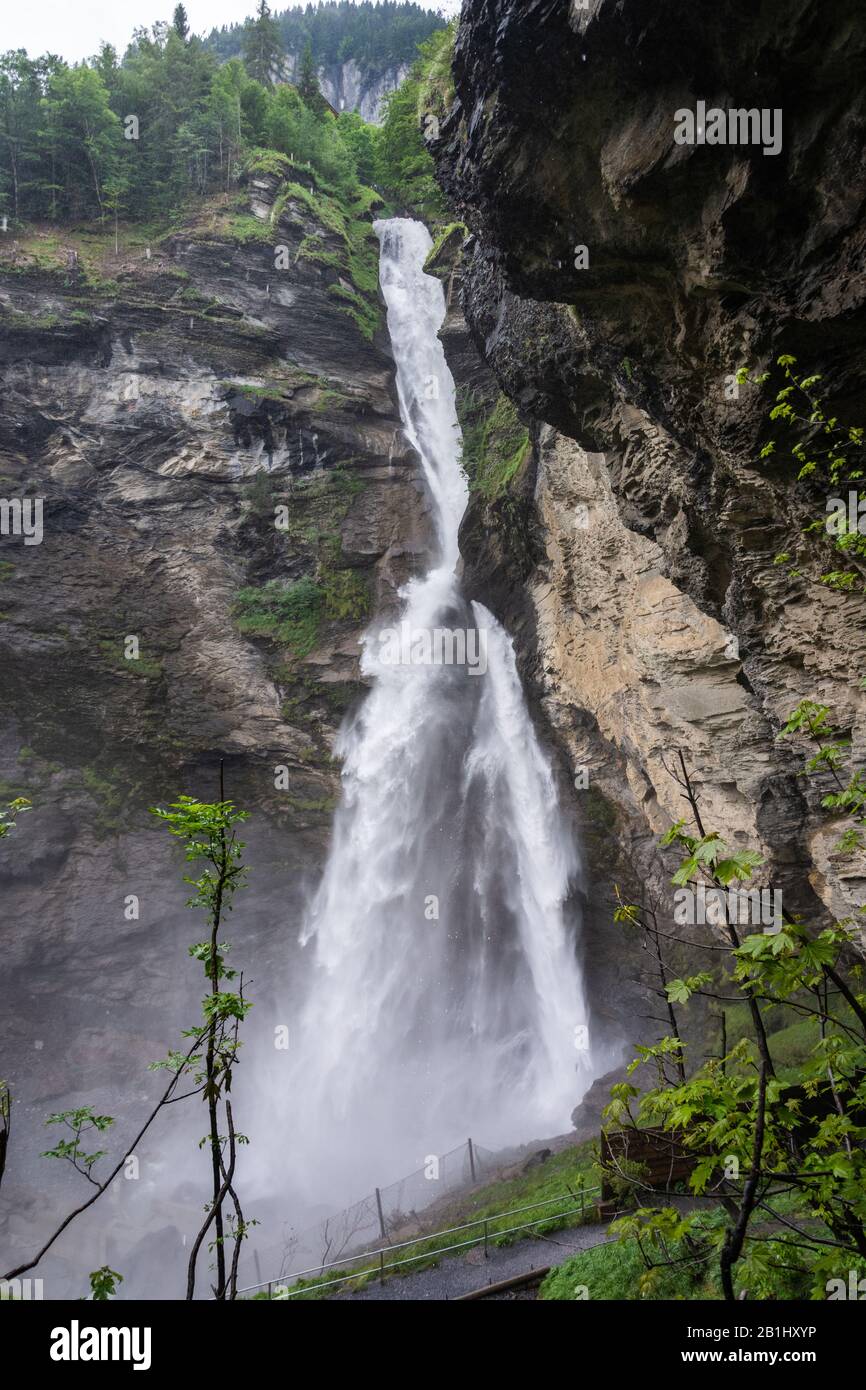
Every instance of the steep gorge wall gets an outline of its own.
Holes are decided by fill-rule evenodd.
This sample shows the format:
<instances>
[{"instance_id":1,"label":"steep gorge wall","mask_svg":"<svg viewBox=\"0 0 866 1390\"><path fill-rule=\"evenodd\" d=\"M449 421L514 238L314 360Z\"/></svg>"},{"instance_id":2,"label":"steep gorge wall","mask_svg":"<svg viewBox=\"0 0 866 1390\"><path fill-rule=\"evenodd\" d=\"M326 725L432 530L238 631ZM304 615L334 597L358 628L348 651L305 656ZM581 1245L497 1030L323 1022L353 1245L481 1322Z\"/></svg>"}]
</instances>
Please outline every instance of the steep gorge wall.
<instances>
[{"instance_id":1,"label":"steep gorge wall","mask_svg":"<svg viewBox=\"0 0 866 1390\"><path fill-rule=\"evenodd\" d=\"M336 111L355 111L368 123L379 124L384 117L383 104L385 96L399 87L409 72L411 63L392 63L376 68L360 65L354 58L341 62L332 62L319 66L318 75L322 93ZM286 82L297 83L302 55L289 53L285 58L282 76Z\"/></svg>"},{"instance_id":2,"label":"steep gorge wall","mask_svg":"<svg viewBox=\"0 0 866 1390\"><path fill-rule=\"evenodd\" d=\"M742 364L766 364L785 351L827 379L835 414L856 425L864 418L864 155L863 32L851 3L703 7L594 0L585 8L559 0L466 0L455 52L456 99L433 147L440 182L471 234L448 272L478 351L531 430L533 447L505 494L494 500L475 494L461 543L471 587L516 629L524 667L572 770L585 765L618 825L597 865L607 883L615 847L662 891L651 837L685 814L679 790L665 768L681 748L700 794L704 822L736 845L761 848L790 911L846 913L866 887L862 862L833 855L838 830L817 807L828 786L801 778L802 757L775 738L782 721L804 696L826 702L862 756L866 702L859 686L866 646L863 599L833 592L816 581L826 563L801 540L802 525L815 511L816 494L784 467L756 463L765 432L768 397L745 385L732 400L729 379ZM784 112L784 149L774 158L753 147L676 145L673 113L702 99L709 105L778 108ZM796 555L803 575L794 579L773 562L782 550ZM577 246L588 248L589 268L575 268Z\"/></svg>"},{"instance_id":3,"label":"steep gorge wall","mask_svg":"<svg viewBox=\"0 0 866 1390\"><path fill-rule=\"evenodd\" d=\"M283 1015L304 889L318 877L340 781L331 746L341 719L361 694L358 641L372 611L386 607L424 555L428 540L427 501L418 464L402 436L387 335L376 289L354 283L360 260L374 272L378 249L371 227L353 227L350 257L337 210L267 173L254 177L242 205L220 199L169 237L116 259L107 242L93 254L47 232L6 248L0 270L0 472L3 496L44 497L44 540L30 547L14 534L0 538L2 698L1 796L26 795L33 803L2 855L4 987L0 1050L16 1104L11 1239L28 1249L47 1215L55 1166L39 1159L42 1117L62 1104L93 1102L119 1117L138 1116L161 1081L145 1071L197 1016L200 982L186 952L202 924L184 909L183 857L146 810L184 793L216 800L219 760L225 759L226 794L252 813L244 834L252 877L231 922L235 962L255 984L248 1038L253 1048ZM314 584L318 604L300 632L239 627L238 593L299 580ZM125 659L129 635L139 638L140 658ZM275 768L288 768L288 787L275 786ZM129 894L139 898L137 918L125 913ZM275 528L277 506L286 508L287 528Z\"/></svg>"}]
</instances>

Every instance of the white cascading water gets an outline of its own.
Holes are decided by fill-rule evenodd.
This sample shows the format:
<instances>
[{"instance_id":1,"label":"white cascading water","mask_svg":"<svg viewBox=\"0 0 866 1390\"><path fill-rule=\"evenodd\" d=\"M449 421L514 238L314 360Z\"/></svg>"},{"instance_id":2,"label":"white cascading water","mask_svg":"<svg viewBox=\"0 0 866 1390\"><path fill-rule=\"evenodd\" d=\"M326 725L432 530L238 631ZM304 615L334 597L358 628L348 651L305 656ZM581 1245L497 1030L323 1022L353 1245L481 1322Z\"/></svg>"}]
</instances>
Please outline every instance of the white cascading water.
<instances>
[{"instance_id":1,"label":"white cascading water","mask_svg":"<svg viewBox=\"0 0 866 1390\"><path fill-rule=\"evenodd\" d=\"M552 768L538 743L521 688L510 638L483 605L464 603L457 576L458 528L467 500L453 383L437 333L446 314L443 287L421 269L432 242L423 224L398 218L376 224L403 427L424 464L440 549L431 571L404 586L402 619L412 633L472 628L486 644L487 673L472 675L466 665L389 664L376 628L366 635L361 664L371 688L358 713L340 734L343 792L324 875L304 921L301 940L314 957L293 1045L291 1152L297 1186L315 1200L349 1199L472 1136L488 1147L561 1132L593 1076L592 1058L583 1045L586 1011L576 951L574 914L566 907L579 873L578 855L560 809Z\"/></svg>"}]
</instances>

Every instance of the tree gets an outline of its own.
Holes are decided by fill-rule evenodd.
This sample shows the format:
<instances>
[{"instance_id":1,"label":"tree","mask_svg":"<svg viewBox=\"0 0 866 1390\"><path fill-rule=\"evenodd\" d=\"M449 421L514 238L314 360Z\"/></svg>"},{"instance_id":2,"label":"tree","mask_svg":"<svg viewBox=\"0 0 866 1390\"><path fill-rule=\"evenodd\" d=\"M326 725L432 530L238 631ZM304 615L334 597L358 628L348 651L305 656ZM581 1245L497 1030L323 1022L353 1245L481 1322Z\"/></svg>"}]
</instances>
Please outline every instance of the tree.
<instances>
[{"instance_id":1,"label":"tree","mask_svg":"<svg viewBox=\"0 0 866 1390\"><path fill-rule=\"evenodd\" d=\"M358 177L362 184L373 185L378 181L379 169L378 128L367 123L357 112L345 112L340 114L337 121L337 133L350 154L355 165Z\"/></svg>"},{"instance_id":2,"label":"tree","mask_svg":"<svg viewBox=\"0 0 866 1390\"><path fill-rule=\"evenodd\" d=\"M58 138L58 156L62 171L65 208L73 216L95 211L102 217L105 210L104 183L116 170L120 155L122 137L120 121L109 105L109 94L99 73L85 65L73 69L62 68L52 76L46 101L50 123Z\"/></svg>"},{"instance_id":3,"label":"tree","mask_svg":"<svg viewBox=\"0 0 866 1390\"><path fill-rule=\"evenodd\" d=\"M39 63L31 61L23 50L5 53L0 61L0 175L5 192L10 191L12 214L17 220L22 214L22 207L32 187L39 161L37 139L39 106L42 95Z\"/></svg>"},{"instance_id":4,"label":"tree","mask_svg":"<svg viewBox=\"0 0 866 1390\"><path fill-rule=\"evenodd\" d=\"M217 1268L216 1299L235 1298L240 1244L247 1228L234 1184L237 1146L247 1140L235 1132L230 1095L233 1068L238 1055L238 1027L251 1006L244 998L242 978L237 990L224 987L237 979L237 973L226 965L227 945L219 940L224 914L231 911L233 895L242 884L246 871L242 862L243 843L237 839L236 827L248 818L229 801L207 804L184 795L167 809L155 809L153 813L166 824L171 834L183 841L187 863L205 864L198 878L185 880L196 890L188 905L207 913L209 938L188 948L191 956L201 962L210 988L203 1002L204 1023L189 1031L195 1042L195 1053L183 1061L185 1069L193 1068L196 1082L208 1107L209 1133L204 1142L211 1146L212 1198L188 1259L187 1300L194 1297L197 1258L204 1238L214 1223ZM229 1232L235 1243L230 1277L226 1277L224 1205L230 1197L236 1214ZM171 1069L177 1061L172 1055L165 1064Z\"/></svg>"},{"instance_id":5,"label":"tree","mask_svg":"<svg viewBox=\"0 0 866 1390\"><path fill-rule=\"evenodd\" d=\"M224 187L228 189L244 145L243 122L243 92L249 80L242 64L238 59L232 59L217 70L212 82L207 106L208 114L215 130L218 163Z\"/></svg>"},{"instance_id":6,"label":"tree","mask_svg":"<svg viewBox=\"0 0 866 1390\"><path fill-rule=\"evenodd\" d=\"M366 66L380 71L412 63L418 44L435 31L445 27L446 21L430 7L406 0L318 0L314 3L283 8L276 21L286 53L301 53L307 40L311 40L318 61L322 64L341 63L353 57L362 68ZM242 48L244 28L238 24L211 30L206 42L224 60L238 54Z\"/></svg>"},{"instance_id":7,"label":"tree","mask_svg":"<svg viewBox=\"0 0 866 1390\"><path fill-rule=\"evenodd\" d=\"M122 160L118 160L112 172L105 180L103 191L105 206L113 214L114 226L115 255L119 255L119 218L121 211L125 212L128 207L128 201L130 190L130 176L128 168Z\"/></svg>"},{"instance_id":8,"label":"tree","mask_svg":"<svg viewBox=\"0 0 866 1390\"><path fill-rule=\"evenodd\" d=\"M246 22L243 41L243 60L249 75L265 87L271 87L283 56L283 51L278 27L272 18L267 0L259 0L256 19Z\"/></svg>"},{"instance_id":9,"label":"tree","mask_svg":"<svg viewBox=\"0 0 866 1390\"><path fill-rule=\"evenodd\" d=\"M0 1078L0 1184L4 1175L11 1131L11 1095L7 1083ZM0 839L5 838L16 827L16 820L10 818L28 810L31 804L27 798L16 798L0 810Z\"/></svg>"},{"instance_id":10,"label":"tree","mask_svg":"<svg viewBox=\"0 0 866 1390\"><path fill-rule=\"evenodd\" d=\"M92 1301L108 1301L117 1294L117 1285L123 1282L123 1276L112 1270L107 1264L89 1275Z\"/></svg>"},{"instance_id":11,"label":"tree","mask_svg":"<svg viewBox=\"0 0 866 1390\"><path fill-rule=\"evenodd\" d=\"M298 119L304 107L295 87L280 84L270 95L265 121L265 143L267 147L292 156L299 150Z\"/></svg>"},{"instance_id":12,"label":"tree","mask_svg":"<svg viewBox=\"0 0 866 1390\"><path fill-rule=\"evenodd\" d=\"M5 1080L0 1079L0 1183L1 1185L5 1170L8 1147L11 1131L11 1095L7 1084Z\"/></svg>"},{"instance_id":13,"label":"tree","mask_svg":"<svg viewBox=\"0 0 866 1390\"><path fill-rule=\"evenodd\" d=\"M107 1155L104 1149L86 1152L83 1142L88 1134L105 1135L114 1124L112 1116L97 1113L88 1105L50 1115L47 1122L69 1132L43 1155L69 1163L95 1190L66 1216L33 1257L1 1276L8 1282L37 1265L63 1232L111 1186L162 1110L172 1103L201 1095L208 1107L209 1131L202 1143L210 1148L214 1196L192 1248L187 1273L187 1298L193 1298L196 1266L201 1245L212 1223L217 1226L213 1245L217 1261L216 1298L235 1298L240 1244L253 1222L245 1222L234 1182L237 1147L247 1139L235 1130L229 1093L239 1046L238 1029L249 1008L240 978L237 989L227 987L237 976L224 961L229 947L219 940L221 925L246 872L241 860L243 845L237 840L235 827L247 818L228 801L204 803L185 795L167 808L152 811L184 845L186 862L206 864L197 879L184 879L196 890L188 905L206 910L210 929L207 939L189 946L189 955L203 965L209 988L202 1003L203 1021L184 1031L186 1051L175 1050L149 1069L169 1072L169 1082L130 1144L102 1181L93 1172ZM106 1266L91 1275L92 1297L112 1297L121 1276ZM20 798L0 814L0 839L14 827L7 814L26 809L29 803ZM0 1083L0 1138L8 1139L8 1090ZM226 1275L225 1239L235 1240L231 1269ZM192 1077L192 1089L176 1095L182 1079ZM226 1222L223 1209L227 1200L231 1200L235 1215Z\"/></svg>"},{"instance_id":14,"label":"tree","mask_svg":"<svg viewBox=\"0 0 866 1390\"><path fill-rule=\"evenodd\" d=\"M175 9L173 15L172 27L180 39L186 41L189 36L189 28L187 12L183 4L178 4Z\"/></svg>"},{"instance_id":15,"label":"tree","mask_svg":"<svg viewBox=\"0 0 866 1390\"><path fill-rule=\"evenodd\" d=\"M853 939L853 922L837 923L817 933L790 916L777 933L733 934L722 977L722 1001L756 1003L813 1029L814 1047L793 1083L776 1078L771 1057L772 1039L742 1038L724 1056L707 1060L686 1079L682 1064L675 1079L666 1075L666 1063L687 1056L681 1037L673 1032L652 1046L638 1048L637 1064L655 1064L660 1082L642 1098L636 1117L630 1108L639 1091L628 1082L614 1086L607 1117L628 1128L660 1126L680 1149L694 1155L690 1186L695 1195L716 1197L721 1207L712 1214L703 1209L684 1215L671 1207L657 1208L645 1202L651 1188L640 1175L621 1175L640 1199L640 1211L614 1225L623 1238L636 1240L647 1265L640 1292L650 1293L660 1271L674 1263L689 1263L699 1269L715 1258L723 1297L732 1302L743 1289L758 1297L780 1297L780 1279L798 1278L788 1296L826 1297L828 1281L866 1268L866 998L859 986L861 967L847 964ZM674 882L697 882L704 873L709 883L746 881L757 865L744 862L745 851L730 853L716 834L689 835L679 823L668 836L686 855ZM718 998L710 971L667 982L667 999L685 1003L693 996Z\"/></svg>"},{"instance_id":16,"label":"tree","mask_svg":"<svg viewBox=\"0 0 866 1390\"><path fill-rule=\"evenodd\" d=\"M310 110L317 112L323 109L324 104L311 43L308 39L303 52L298 75L297 88L303 102Z\"/></svg>"},{"instance_id":17,"label":"tree","mask_svg":"<svg viewBox=\"0 0 866 1390\"><path fill-rule=\"evenodd\" d=\"M433 34L424 44L419 45L419 57L405 82L386 96L384 119L378 135L380 160L380 181L396 200L428 221L444 215L445 207L435 175L433 159L425 144L424 135L428 130L429 102L439 106L443 99L439 88L443 81L442 71L448 72L453 31L449 28Z\"/></svg>"}]
</instances>

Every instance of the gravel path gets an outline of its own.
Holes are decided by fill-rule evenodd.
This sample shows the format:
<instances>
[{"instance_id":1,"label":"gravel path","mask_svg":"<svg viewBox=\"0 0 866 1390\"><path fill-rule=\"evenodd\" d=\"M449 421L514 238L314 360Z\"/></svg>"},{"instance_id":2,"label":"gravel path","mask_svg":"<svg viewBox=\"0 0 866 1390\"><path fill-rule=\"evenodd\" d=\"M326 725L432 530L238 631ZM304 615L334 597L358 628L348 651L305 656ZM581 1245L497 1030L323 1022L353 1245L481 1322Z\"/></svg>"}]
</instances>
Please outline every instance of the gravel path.
<instances>
[{"instance_id":1,"label":"gravel path","mask_svg":"<svg viewBox=\"0 0 866 1390\"><path fill-rule=\"evenodd\" d=\"M384 1283L375 1282L356 1294L344 1293L335 1296L342 1301L404 1301L447 1300L537 1268L560 1264L576 1252L594 1247L607 1241L608 1222L567 1229L542 1238L525 1239L510 1246L491 1246L486 1261L481 1250L477 1247L460 1256L444 1256L439 1265L412 1274L387 1277Z\"/></svg>"}]
</instances>

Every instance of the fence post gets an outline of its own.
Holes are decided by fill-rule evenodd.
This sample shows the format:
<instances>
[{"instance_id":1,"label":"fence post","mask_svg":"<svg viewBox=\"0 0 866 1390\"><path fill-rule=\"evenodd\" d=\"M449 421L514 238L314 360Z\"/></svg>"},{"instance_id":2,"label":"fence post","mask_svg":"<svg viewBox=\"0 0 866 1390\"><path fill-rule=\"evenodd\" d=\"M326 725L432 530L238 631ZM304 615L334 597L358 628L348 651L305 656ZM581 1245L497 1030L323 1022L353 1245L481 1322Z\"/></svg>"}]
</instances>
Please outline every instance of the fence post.
<instances>
[{"instance_id":1,"label":"fence post","mask_svg":"<svg viewBox=\"0 0 866 1390\"><path fill-rule=\"evenodd\" d=\"M485 1218L483 1223L484 1227L484 1258L488 1259L488 1220Z\"/></svg>"},{"instance_id":2,"label":"fence post","mask_svg":"<svg viewBox=\"0 0 866 1390\"><path fill-rule=\"evenodd\" d=\"M384 1283L384 1249L380 1253L380 1283Z\"/></svg>"},{"instance_id":3,"label":"fence post","mask_svg":"<svg viewBox=\"0 0 866 1390\"><path fill-rule=\"evenodd\" d=\"M471 1136L468 1140L468 1149L470 1166L471 1178L473 1184L476 1180L475 1157L473 1143Z\"/></svg>"},{"instance_id":4,"label":"fence post","mask_svg":"<svg viewBox=\"0 0 866 1390\"><path fill-rule=\"evenodd\" d=\"M380 1228L380 1232L383 1239L387 1239L387 1233L384 1220L380 1189L376 1187L375 1192Z\"/></svg>"},{"instance_id":5,"label":"fence post","mask_svg":"<svg viewBox=\"0 0 866 1390\"><path fill-rule=\"evenodd\" d=\"M272 1297L272 1281L268 1283L268 1300L271 1301Z\"/></svg>"}]
</instances>

